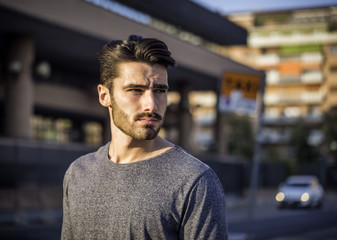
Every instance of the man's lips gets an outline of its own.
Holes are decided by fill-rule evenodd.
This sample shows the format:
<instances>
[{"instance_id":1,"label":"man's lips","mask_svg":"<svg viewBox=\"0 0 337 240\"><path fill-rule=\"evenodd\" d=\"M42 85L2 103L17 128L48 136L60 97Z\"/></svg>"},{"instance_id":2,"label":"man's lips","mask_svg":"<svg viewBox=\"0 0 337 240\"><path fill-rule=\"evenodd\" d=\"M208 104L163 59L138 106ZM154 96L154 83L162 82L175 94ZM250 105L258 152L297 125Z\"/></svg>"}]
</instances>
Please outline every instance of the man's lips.
<instances>
[{"instance_id":1,"label":"man's lips","mask_svg":"<svg viewBox=\"0 0 337 240\"><path fill-rule=\"evenodd\" d=\"M135 117L136 121L143 123L145 125L154 125L158 123L158 122L162 120L162 116L156 113L142 113L138 115L137 114L136 119Z\"/></svg>"},{"instance_id":2,"label":"man's lips","mask_svg":"<svg viewBox=\"0 0 337 240\"><path fill-rule=\"evenodd\" d=\"M155 125L159 120L155 118L142 118L138 120L140 122L146 125Z\"/></svg>"},{"instance_id":3,"label":"man's lips","mask_svg":"<svg viewBox=\"0 0 337 240\"><path fill-rule=\"evenodd\" d=\"M161 120L162 120L162 118L159 114L155 113L144 113L137 115L135 118L136 121L146 122L154 124L155 123Z\"/></svg>"}]
</instances>

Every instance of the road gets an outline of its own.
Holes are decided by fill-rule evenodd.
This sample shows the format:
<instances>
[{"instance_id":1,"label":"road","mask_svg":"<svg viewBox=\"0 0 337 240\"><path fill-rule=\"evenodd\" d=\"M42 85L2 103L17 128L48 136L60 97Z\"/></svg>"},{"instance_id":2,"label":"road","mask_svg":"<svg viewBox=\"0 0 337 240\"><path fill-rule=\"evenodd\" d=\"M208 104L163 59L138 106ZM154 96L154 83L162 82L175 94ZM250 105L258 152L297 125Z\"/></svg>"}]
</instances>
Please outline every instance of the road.
<instances>
[{"instance_id":1,"label":"road","mask_svg":"<svg viewBox=\"0 0 337 240\"><path fill-rule=\"evenodd\" d=\"M228 211L230 240L306 240L337 240L337 196L335 193L329 196L324 205L321 209L303 209L295 208L283 209L281 210L277 208L273 202L264 202L258 206L253 212L253 217L249 218L248 208L230 209Z\"/></svg>"},{"instance_id":2,"label":"road","mask_svg":"<svg viewBox=\"0 0 337 240\"><path fill-rule=\"evenodd\" d=\"M228 210L229 232L229 240L320 240L337 240L337 194L335 194L327 200L321 209L287 209L279 210L271 202L263 202L257 205L253 213L253 220L251 226L251 231L247 231L248 222L247 220L248 212L246 207L236 208L229 206ZM51 222L35 221L23 224L0 224L0 240L56 240L60 239L61 221L59 215L56 221Z\"/></svg>"},{"instance_id":3,"label":"road","mask_svg":"<svg viewBox=\"0 0 337 240\"><path fill-rule=\"evenodd\" d=\"M282 239L293 238L293 236L298 236L303 235L308 232L312 232L323 231L328 229L335 228L336 230L334 234L337 234L337 211L332 211L327 209L317 210L309 210L292 209L288 210L276 210L275 215L269 212L270 216L258 217L250 225L246 219L242 219L238 221L229 221L229 225L230 233L232 233L233 238L239 239L241 235L241 240L249 234L251 240ZM337 239L337 235L332 238L329 236L328 240ZM316 240L323 240L321 237Z\"/></svg>"}]
</instances>

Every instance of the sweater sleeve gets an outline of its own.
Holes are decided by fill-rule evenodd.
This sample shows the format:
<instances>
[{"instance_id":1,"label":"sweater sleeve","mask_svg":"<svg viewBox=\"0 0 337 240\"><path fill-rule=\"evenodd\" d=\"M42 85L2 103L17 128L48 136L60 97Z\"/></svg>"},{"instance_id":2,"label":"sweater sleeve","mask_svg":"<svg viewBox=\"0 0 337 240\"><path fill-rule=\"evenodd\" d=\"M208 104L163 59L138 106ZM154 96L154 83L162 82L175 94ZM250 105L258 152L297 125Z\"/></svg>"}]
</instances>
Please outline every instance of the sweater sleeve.
<instances>
[{"instance_id":1,"label":"sweater sleeve","mask_svg":"<svg viewBox=\"0 0 337 240\"><path fill-rule=\"evenodd\" d=\"M69 208L68 193L69 175L69 169L65 175L63 182L63 218L62 225L61 240L64 240L73 239L71 228L71 223L69 213Z\"/></svg>"},{"instance_id":2,"label":"sweater sleeve","mask_svg":"<svg viewBox=\"0 0 337 240\"><path fill-rule=\"evenodd\" d=\"M185 204L185 213L182 221L182 225L180 231L180 239L189 239L194 240L199 239L228 240L228 231L226 207L224 194L222 186L216 174L209 168L195 183L190 192Z\"/></svg>"}]
</instances>

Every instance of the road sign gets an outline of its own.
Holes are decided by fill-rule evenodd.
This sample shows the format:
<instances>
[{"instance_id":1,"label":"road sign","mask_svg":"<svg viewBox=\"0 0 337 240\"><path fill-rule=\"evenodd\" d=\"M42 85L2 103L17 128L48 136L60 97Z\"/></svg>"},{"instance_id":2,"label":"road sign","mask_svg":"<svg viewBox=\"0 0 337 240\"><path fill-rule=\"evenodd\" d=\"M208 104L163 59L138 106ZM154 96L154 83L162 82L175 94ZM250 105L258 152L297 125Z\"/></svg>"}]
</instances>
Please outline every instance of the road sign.
<instances>
[{"instance_id":1,"label":"road sign","mask_svg":"<svg viewBox=\"0 0 337 240\"><path fill-rule=\"evenodd\" d=\"M225 72L223 76L222 81L219 103L219 110L222 111L238 112L249 113L254 113L256 110L256 101L257 95L260 89L261 83L261 76L257 75L240 73L230 72Z\"/></svg>"}]
</instances>

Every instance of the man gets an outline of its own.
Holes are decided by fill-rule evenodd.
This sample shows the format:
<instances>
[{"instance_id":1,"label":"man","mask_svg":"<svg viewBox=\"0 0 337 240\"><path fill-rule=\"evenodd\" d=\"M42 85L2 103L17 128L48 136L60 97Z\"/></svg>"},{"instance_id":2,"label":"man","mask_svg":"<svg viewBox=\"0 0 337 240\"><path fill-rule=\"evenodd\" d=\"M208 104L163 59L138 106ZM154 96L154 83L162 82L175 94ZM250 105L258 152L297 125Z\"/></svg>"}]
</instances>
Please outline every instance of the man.
<instances>
[{"instance_id":1,"label":"man","mask_svg":"<svg viewBox=\"0 0 337 240\"><path fill-rule=\"evenodd\" d=\"M168 50L166 44L159 40L131 35L127 41L112 41L103 48L99 55L101 67L101 82L98 86L99 103L108 109L110 115L111 141L96 152L85 155L73 162L65 174L64 183L64 213L62 231L62 239L112 239L116 240L135 239L228 239L225 201L222 187L216 175L209 167L186 152L181 148L157 136L162 125L166 109L168 85L167 67L176 65Z\"/></svg>"}]
</instances>

